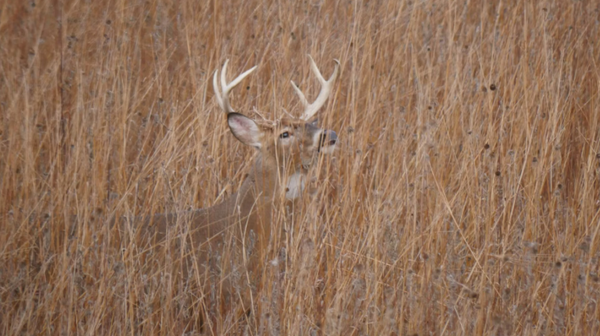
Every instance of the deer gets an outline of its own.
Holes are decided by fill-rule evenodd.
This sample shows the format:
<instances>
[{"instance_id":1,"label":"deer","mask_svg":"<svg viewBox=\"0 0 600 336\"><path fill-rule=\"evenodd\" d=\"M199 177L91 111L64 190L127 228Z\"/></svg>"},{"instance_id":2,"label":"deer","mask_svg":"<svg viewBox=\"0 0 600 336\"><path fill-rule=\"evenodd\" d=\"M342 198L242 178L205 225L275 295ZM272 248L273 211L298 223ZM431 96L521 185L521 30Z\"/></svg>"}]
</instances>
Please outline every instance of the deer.
<instances>
[{"instance_id":1,"label":"deer","mask_svg":"<svg viewBox=\"0 0 600 336\"><path fill-rule=\"evenodd\" d=\"M264 263L271 234L271 225L274 202L283 197L292 202L302 196L306 183L307 173L320 156L333 153L338 142L336 131L319 128L317 114L331 94L339 69L339 61L335 60L333 74L326 81L312 57L308 55L312 72L321 84L321 91L311 104L297 85L291 80L292 86L304 110L300 117L287 116L273 122L264 120L257 121L235 111L231 106L229 93L258 67L254 66L227 83L227 67L229 60L225 61L219 76L219 68L214 72L213 81L214 95L219 107L225 115L230 132L241 143L255 149L256 155L244 180L238 190L220 203L211 207L189 211L154 215L134 218L135 225L142 228L142 234L153 238L154 243L161 244L167 240L172 228L178 223L186 223L183 238L175 239L177 246L185 244L190 250L188 261L182 266L185 279L191 272L198 277L209 272L206 266L224 258L230 251L223 251L225 246L240 246L243 267L237 273L250 274L249 278L255 278L260 272L260 265ZM250 304L245 294L242 300L243 309L247 309ZM223 273L236 273L233 269L225 272L222 268L220 279ZM231 296L229 289L226 296Z\"/></svg>"}]
</instances>

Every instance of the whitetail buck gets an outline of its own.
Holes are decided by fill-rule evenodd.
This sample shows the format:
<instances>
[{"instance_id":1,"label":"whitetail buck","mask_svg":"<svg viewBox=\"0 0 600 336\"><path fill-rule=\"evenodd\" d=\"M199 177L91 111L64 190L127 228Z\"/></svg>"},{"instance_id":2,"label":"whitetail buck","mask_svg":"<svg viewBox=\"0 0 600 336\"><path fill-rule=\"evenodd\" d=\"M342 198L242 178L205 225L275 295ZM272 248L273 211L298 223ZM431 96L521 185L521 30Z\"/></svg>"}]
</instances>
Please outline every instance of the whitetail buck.
<instances>
[{"instance_id":1,"label":"whitetail buck","mask_svg":"<svg viewBox=\"0 0 600 336\"><path fill-rule=\"evenodd\" d=\"M193 211L157 215L141 218L143 234L153 237L154 243L172 246L162 243L176 223L183 223L184 229L172 235L186 238L173 240L177 246L185 242L190 257L182 265L184 277L190 274L205 282L210 282L204 275L218 270L216 276L209 279L222 280L236 274L245 281L254 277L261 270L256 267L264 264L271 231L271 220L274 202L284 197L292 201L302 194L308 169L317 161L318 155L331 153L337 144L336 132L319 128L316 124L316 114L330 96L340 63L336 60L335 69L328 81L323 78L313 59L309 56L312 70L321 84L322 88L315 101L310 104L297 86L291 82L304 108L301 118L284 118L275 122L257 122L233 110L229 101L229 92L257 67L250 68L228 84L226 78L227 60L223 66L220 76L220 86L218 70L214 73L213 84L217 101L226 116L231 133L241 142L256 149L258 153L239 190L221 203L212 207ZM225 266L223 260L242 260L247 267ZM237 258L232 258L232 249L238 249ZM204 267L216 263L221 263L215 267ZM232 247L226 251L222 251L225 246Z\"/></svg>"}]
</instances>

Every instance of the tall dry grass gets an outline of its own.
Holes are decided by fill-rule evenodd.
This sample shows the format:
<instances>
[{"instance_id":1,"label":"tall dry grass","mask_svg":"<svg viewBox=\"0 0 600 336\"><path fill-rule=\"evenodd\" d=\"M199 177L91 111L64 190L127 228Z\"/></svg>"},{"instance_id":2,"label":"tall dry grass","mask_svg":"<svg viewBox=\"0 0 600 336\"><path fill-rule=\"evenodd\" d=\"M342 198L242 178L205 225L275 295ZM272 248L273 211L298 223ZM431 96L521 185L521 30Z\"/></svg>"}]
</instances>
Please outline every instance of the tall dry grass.
<instances>
[{"instance_id":1,"label":"tall dry grass","mask_svg":"<svg viewBox=\"0 0 600 336\"><path fill-rule=\"evenodd\" d=\"M216 319L222 333L301 335L596 335L600 333L599 278L600 228L600 5L595 1L236 1L73 1L7 1L0 3L0 334L9 335L191 334L200 332L199 324L206 309L200 294L175 276L167 255L156 259L132 240L136 227L126 226L122 240L106 224L111 216L171 212L212 205L235 190L253 153L233 139L212 96L211 73L229 57L231 74L258 64L258 70L235 93L232 105L253 118L253 108L270 118L300 111L289 81L295 81L314 96L318 89L305 55L311 53L327 77L333 69L332 58L339 58L342 71L321 123L339 133L341 147L333 160L323 161L317 171L319 196L304 199L300 209L289 209L273 223L273 233L286 229L282 240L273 239L251 314L242 320L225 313Z\"/></svg>"}]
</instances>

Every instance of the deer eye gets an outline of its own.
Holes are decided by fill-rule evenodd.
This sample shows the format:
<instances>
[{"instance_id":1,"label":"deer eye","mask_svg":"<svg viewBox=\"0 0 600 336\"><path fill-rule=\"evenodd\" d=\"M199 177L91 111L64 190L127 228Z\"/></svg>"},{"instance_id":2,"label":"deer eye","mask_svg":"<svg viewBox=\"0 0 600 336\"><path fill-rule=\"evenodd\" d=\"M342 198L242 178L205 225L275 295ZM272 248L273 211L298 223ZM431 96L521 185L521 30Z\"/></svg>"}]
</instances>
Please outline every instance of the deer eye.
<instances>
[{"instance_id":1,"label":"deer eye","mask_svg":"<svg viewBox=\"0 0 600 336\"><path fill-rule=\"evenodd\" d=\"M285 139L283 138L288 138L290 136L289 132L284 132L280 134L280 138Z\"/></svg>"}]
</instances>

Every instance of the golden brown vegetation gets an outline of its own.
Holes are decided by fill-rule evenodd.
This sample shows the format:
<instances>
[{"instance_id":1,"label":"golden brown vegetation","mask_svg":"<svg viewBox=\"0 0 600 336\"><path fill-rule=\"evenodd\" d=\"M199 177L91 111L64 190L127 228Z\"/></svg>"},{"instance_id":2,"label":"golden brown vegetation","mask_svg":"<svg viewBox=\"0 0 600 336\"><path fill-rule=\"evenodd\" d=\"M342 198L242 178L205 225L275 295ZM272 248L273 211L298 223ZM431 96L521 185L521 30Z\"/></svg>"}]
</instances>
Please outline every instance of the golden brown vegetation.
<instances>
[{"instance_id":1,"label":"golden brown vegetation","mask_svg":"<svg viewBox=\"0 0 600 336\"><path fill-rule=\"evenodd\" d=\"M306 54L311 53L327 77L333 69L330 59L339 58L342 71L321 123L339 134L341 148L316 171L318 196L304 198L298 210L276 207L272 233L284 231L283 239L272 239L251 314L241 320L223 311L213 322L222 333L302 335L595 335L600 333L599 278L600 228L600 5L595 1L241 1L28 1L10 0L0 3L0 331L2 335L33 334L198 334L203 313L212 309L192 285L175 275L171 261L179 252L157 257L134 243L135 227L126 226L119 235L106 224L112 216L172 212L212 205L235 191L253 154L232 137L212 95L211 74L228 57L232 74L257 64L259 68L235 93L234 106L249 116L254 109L271 118L300 108L289 81L293 79L314 95L319 88L310 75ZM219 295L217 283L207 295Z\"/></svg>"}]
</instances>

